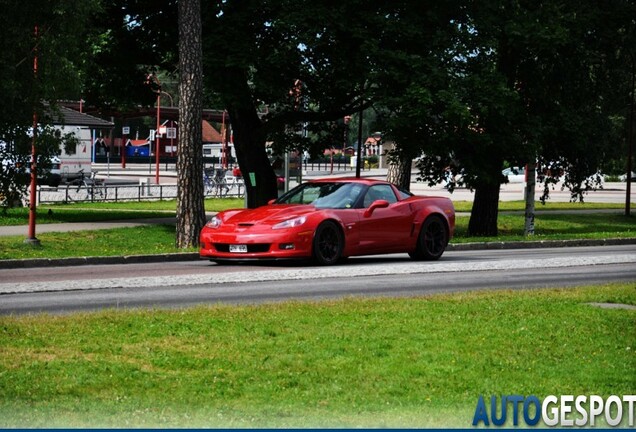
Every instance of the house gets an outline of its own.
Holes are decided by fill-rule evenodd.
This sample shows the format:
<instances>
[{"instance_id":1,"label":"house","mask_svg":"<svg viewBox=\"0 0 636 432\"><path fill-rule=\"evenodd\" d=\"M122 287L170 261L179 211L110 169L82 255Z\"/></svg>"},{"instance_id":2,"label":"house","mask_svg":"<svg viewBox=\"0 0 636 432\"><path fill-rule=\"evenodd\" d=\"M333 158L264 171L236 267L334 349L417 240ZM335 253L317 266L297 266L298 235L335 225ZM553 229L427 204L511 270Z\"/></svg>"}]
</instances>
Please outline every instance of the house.
<instances>
[{"instance_id":1,"label":"house","mask_svg":"<svg viewBox=\"0 0 636 432\"><path fill-rule=\"evenodd\" d=\"M73 148L67 148L61 146L59 154L61 179L66 182L80 177L82 172L85 174L91 174L91 166L95 149L94 145L98 131L109 130L114 127L114 123L109 121L85 114L63 106L59 106L57 111L51 113L51 124L64 134L73 133L78 140L78 144Z\"/></svg>"}]
</instances>

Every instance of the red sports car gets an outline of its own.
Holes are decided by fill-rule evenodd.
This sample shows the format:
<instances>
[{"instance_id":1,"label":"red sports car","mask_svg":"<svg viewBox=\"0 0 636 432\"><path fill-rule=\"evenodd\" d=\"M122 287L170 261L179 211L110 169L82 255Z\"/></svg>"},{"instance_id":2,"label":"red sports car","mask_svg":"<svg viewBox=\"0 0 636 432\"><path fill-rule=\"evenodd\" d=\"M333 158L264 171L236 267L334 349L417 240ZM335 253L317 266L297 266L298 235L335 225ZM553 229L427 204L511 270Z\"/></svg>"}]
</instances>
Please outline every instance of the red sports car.
<instances>
[{"instance_id":1,"label":"red sports car","mask_svg":"<svg viewBox=\"0 0 636 432\"><path fill-rule=\"evenodd\" d=\"M314 180L298 186L267 205L254 209L227 210L219 213L208 222L200 233L200 257L214 261L233 260L240 261L254 259L313 259L317 264L326 265L334 264L342 258L352 256L406 252L415 260L436 260L441 257L454 231L455 221L454 206L448 198L415 196L385 181L351 178Z\"/></svg>"}]
</instances>

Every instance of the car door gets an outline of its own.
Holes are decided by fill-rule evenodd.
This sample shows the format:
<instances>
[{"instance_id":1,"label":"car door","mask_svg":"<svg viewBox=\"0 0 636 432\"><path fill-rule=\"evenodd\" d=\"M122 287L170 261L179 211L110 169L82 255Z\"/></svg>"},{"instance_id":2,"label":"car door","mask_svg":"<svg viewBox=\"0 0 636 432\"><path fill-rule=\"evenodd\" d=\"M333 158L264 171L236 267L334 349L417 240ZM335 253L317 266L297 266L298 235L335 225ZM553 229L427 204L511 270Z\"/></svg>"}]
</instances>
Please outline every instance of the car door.
<instances>
[{"instance_id":1,"label":"car door","mask_svg":"<svg viewBox=\"0 0 636 432\"><path fill-rule=\"evenodd\" d=\"M360 229L360 243L361 252L376 253L405 251L411 229L412 217L410 206L399 201L391 185L387 184L371 185L366 192L363 202L359 225ZM386 200L390 205L385 208L375 208L369 217L364 215L365 211L377 200Z\"/></svg>"}]
</instances>

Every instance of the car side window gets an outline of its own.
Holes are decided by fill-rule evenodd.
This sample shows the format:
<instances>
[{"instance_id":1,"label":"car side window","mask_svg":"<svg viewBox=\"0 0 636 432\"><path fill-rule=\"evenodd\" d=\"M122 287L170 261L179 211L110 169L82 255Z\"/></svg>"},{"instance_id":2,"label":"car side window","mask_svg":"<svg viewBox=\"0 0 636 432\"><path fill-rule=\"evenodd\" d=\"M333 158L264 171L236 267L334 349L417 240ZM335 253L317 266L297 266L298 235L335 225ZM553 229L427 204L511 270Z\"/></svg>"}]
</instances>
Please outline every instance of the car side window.
<instances>
[{"instance_id":1,"label":"car side window","mask_svg":"<svg viewBox=\"0 0 636 432\"><path fill-rule=\"evenodd\" d=\"M374 185L369 188L366 193L363 204L364 208L368 208L374 201L379 200L385 200L392 204L397 202L397 198L391 186L382 184L384 185Z\"/></svg>"}]
</instances>

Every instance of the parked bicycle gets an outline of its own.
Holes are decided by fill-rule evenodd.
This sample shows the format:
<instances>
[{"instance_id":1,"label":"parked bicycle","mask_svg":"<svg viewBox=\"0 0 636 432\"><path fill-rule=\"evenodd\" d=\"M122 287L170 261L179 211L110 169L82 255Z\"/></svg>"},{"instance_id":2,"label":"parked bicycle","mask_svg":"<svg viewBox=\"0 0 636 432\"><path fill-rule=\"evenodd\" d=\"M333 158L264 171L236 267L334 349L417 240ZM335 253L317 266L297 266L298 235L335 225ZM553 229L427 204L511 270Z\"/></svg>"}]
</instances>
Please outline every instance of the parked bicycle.
<instances>
[{"instance_id":1,"label":"parked bicycle","mask_svg":"<svg viewBox=\"0 0 636 432\"><path fill-rule=\"evenodd\" d=\"M220 168L204 169L203 177L204 183L204 191L206 196L219 197L235 196L239 197L243 197L245 193L245 189L243 179L235 177L230 170Z\"/></svg>"},{"instance_id":2,"label":"parked bicycle","mask_svg":"<svg viewBox=\"0 0 636 432\"><path fill-rule=\"evenodd\" d=\"M85 199L92 201L96 199L103 200L107 199L107 190L103 179L96 179L98 172L93 170L89 176L86 175L83 169L78 170L79 178L75 180L70 184L77 185L76 192L81 197L83 189L86 192Z\"/></svg>"},{"instance_id":3,"label":"parked bicycle","mask_svg":"<svg viewBox=\"0 0 636 432\"><path fill-rule=\"evenodd\" d=\"M228 186L225 181L225 170L219 168L215 169L204 169L204 178L205 196L209 195L215 197L222 197L226 196L230 188Z\"/></svg>"}]
</instances>

